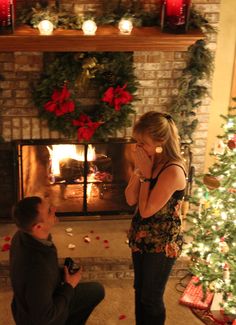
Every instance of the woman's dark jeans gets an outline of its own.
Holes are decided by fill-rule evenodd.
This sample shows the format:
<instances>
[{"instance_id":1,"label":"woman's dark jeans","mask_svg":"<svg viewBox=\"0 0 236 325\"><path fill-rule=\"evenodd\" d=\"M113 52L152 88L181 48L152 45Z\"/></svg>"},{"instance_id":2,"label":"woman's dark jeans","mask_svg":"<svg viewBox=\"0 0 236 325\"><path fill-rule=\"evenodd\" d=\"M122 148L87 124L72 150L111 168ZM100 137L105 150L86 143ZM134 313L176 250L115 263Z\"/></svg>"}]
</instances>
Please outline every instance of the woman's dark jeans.
<instances>
[{"instance_id":1,"label":"woman's dark jeans","mask_svg":"<svg viewBox=\"0 0 236 325\"><path fill-rule=\"evenodd\" d=\"M165 287L172 268L175 262L175 258L169 258L163 253L142 253L136 252L132 254L134 269L135 308L136 325L163 325L165 321L165 308L163 298Z\"/></svg>"}]
</instances>

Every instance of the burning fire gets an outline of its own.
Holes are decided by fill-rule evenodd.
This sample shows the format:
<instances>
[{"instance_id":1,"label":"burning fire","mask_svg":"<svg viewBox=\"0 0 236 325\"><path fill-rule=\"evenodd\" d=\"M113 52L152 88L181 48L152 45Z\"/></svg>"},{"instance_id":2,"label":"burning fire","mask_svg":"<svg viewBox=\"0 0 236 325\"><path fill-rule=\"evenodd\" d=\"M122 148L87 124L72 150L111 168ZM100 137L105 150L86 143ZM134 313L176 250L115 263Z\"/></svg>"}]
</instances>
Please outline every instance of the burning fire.
<instances>
[{"instance_id":1,"label":"burning fire","mask_svg":"<svg viewBox=\"0 0 236 325\"><path fill-rule=\"evenodd\" d=\"M76 146L77 145L52 145L51 149L48 145L47 148L48 150L50 155L51 163L51 171L53 175L58 176L60 175L60 161L64 159L69 158L74 159L80 161L84 161L84 147L79 151L77 153ZM95 160L96 156L95 149L90 143L88 146L87 159L87 161L91 161Z\"/></svg>"}]
</instances>

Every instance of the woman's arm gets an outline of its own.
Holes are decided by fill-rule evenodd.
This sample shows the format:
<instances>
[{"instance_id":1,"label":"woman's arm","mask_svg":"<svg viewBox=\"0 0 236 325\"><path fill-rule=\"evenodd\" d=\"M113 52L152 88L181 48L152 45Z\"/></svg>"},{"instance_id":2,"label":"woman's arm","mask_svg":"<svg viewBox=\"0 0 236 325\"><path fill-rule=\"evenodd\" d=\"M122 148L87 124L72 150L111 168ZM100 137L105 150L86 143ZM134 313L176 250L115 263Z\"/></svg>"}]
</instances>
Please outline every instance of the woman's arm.
<instances>
[{"instance_id":1,"label":"woman's arm","mask_svg":"<svg viewBox=\"0 0 236 325\"><path fill-rule=\"evenodd\" d=\"M177 166L170 166L165 169L160 175L156 184L150 192L150 182L141 183L140 191L139 196L139 208L140 214L143 218L147 218L151 216L160 210L168 201L176 190L182 190L185 186L186 181L185 176L181 168Z\"/></svg>"},{"instance_id":2,"label":"woman's arm","mask_svg":"<svg viewBox=\"0 0 236 325\"><path fill-rule=\"evenodd\" d=\"M139 177L134 171L125 190L125 194L126 200L128 204L128 205L132 206L138 203L139 192L140 190L140 184Z\"/></svg>"}]
</instances>

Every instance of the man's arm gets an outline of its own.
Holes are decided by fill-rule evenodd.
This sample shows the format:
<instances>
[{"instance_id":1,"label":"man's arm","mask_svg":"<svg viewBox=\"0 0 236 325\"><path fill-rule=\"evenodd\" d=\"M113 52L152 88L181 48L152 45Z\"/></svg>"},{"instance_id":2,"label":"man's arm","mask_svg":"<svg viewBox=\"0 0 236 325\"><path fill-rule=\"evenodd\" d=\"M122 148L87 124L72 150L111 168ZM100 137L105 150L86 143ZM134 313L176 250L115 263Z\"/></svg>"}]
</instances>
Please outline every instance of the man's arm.
<instances>
[{"instance_id":1,"label":"man's arm","mask_svg":"<svg viewBox=\"0 0 236 325\"><path fill-rule=\"evenodd\" d=\"M64 323L68 316L68 309L70 301L73 295L73 288L69 283L64 283L58 286L55 291L54 284L52 278L48 273L47 268L43 269L42 265L35 265L32 269L28 278L25 290L25 295L26 303L28 307L28 311L33 324L38 325L60 324Z\"/></svg>"}]
</instances>

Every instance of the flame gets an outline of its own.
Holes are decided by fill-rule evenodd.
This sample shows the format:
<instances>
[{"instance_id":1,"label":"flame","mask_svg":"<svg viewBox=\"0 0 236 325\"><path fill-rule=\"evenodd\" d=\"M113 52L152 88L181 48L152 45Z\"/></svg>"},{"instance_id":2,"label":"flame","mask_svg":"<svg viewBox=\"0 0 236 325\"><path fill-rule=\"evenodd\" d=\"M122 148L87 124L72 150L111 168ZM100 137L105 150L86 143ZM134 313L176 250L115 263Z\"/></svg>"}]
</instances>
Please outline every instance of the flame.
<instances>
[{"instance_id":1,"label":"flame","mask_svg":"<svg viewBox=\"0 0 236 325\"><path fill-rule=\"evenodd\" d=\"M60 161L66 158L69 158L74 159L80 161L84 161L84 147L82 147L83 149L77 152L76 145L52 145L51 149L48 145L47 148L49 152L51 161L51 171L53 175L60 175ZM95 160L96 154L95 149L90 143L88 146L87 157L87 161L91 161Z\"/></svg>"}]
</instances>

